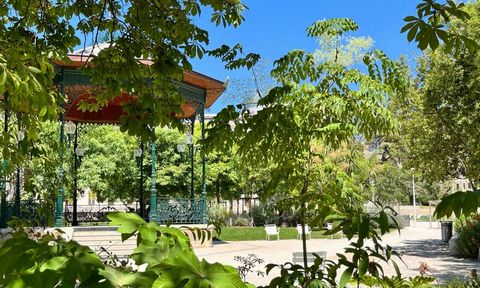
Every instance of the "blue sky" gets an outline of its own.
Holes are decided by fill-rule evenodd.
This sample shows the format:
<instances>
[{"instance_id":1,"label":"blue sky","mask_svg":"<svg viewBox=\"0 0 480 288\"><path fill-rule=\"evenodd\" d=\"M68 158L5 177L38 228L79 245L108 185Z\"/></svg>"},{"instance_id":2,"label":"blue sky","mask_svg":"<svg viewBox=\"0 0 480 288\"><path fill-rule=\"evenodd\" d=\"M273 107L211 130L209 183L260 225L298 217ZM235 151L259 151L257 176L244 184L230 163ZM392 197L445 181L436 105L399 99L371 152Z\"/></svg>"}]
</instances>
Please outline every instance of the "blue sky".
<instances>
[{"instance_id":1,"label":"blue sky","mask_svg":"<svg viewBox=\"0 0 480 288\"><path fill-rule=\"evenodd\" d=\"M249 7L245 15L246 21L238 28L215 28L209 22L209 16L206 10L197 24L210 32L211 48L224 44L231 45L242 42L245 52L254 52L259 54L270 63L279 58L292 49L300 49L312 51L317 47L315 40L306 37L305 29L315 21L326 18L343 17L352 18L361 28L352 36L371 36L375 42L375 48L385 51L390 58L397 58L402 55L406 55L411 58L420 53L415 45L407 42L405 34L400 34L400 30L403 25L403 18L408 15L415 15L415 7L419 0L299 0L242 0ZM239 79L253 76L246 70L229 71L224 69L222 63L216 59L206 57L193 63L194 70L221 80L225 80L227 76L231 79ZM226 104L219 100L210 110L210 114L217 112Z\"/></svg>"}]
</instances>

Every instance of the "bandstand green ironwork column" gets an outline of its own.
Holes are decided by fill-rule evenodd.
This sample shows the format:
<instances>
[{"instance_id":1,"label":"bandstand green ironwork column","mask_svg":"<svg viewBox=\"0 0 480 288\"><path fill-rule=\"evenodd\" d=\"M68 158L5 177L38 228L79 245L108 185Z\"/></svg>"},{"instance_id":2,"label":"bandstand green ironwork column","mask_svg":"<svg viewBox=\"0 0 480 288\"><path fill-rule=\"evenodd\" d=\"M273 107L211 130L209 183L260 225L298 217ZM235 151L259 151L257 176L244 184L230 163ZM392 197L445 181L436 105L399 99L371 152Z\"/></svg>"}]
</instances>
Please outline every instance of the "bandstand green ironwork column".
<instances>
[{"instance_id":1,"label":"bandstand green ironwork column","mask_svg":"<svg viewBox=\"0 0 480 288\"><path fill-rule=\"evenodd\" d=\"M1 201L0 206L0 228L4 228L6 227L7 219L7 207L6 196L7 190L6 192L7 172L7 161L4 155L4 158L2 162L2 178L1 189L0 194L1 192L0 201ZM5 107L4 112L4 135L6 136L8 132L8 113L9 115L8 106L8 95L9 94L5 93L4 100Z\"/></svg>"},{"instance_id":2,"label":"bandstand green ironwork column","mask_svg":"<svg viewBox=\"0 0 480 288\"><path fill-rule=\"evenodd\" d=\"M144 169L143 165L144 161L144 155L145 151L144 147L144 143L142 140L140 144L141 153L139 161L140 173L140 216L144 219L146 219L145 206L144 187Z\"/></svg>"},{"instance_id":3,"label":"bandstand green ironwork column","mask_svg":"<svg viewBox=\"0 0 480 288\"><path fill-rule=\"evenodd\" d=\"M59 186L57 198L56 202L55 215L55 227L61 227L64 225L63 212L64 190L63 187L63 176L64 170L63 172L64 142L64 138L65 134L64 129L64 116L63 111L60 115L60 133L59 144L60 142L59 149L59 161L58 176ZM64 95L64 70L62 66L61 73L60 92L63 97Z\"/></svg>"},{"instance_id":4,"label":"bandstand green ironwork column","mask_svg":"<svg viewBox=\"0 0 480 288\"><path fill-rule=\"evenodd\" d=\"M194 179L194 171L195 173L194 166L194 145L192 141L192 145L188 145L189 149L190 165L191 174L190 175L190 199L194 201L195 196ZM195 116L190 119L191 123L190 132L193 138L194 133L195 121Z\"/></svg>"},{"instance_id":5,"label":"bandstand green ironwork column","mask_svg":"<svg viewBox=\"0 0 480 288\"><path fill-rule=\"evenodd\" d=\"M207 218L207 205L206 200L207 202L206 187L206 163L205 154L202 146L201 156L202 154L202 190L201 194L202 216L202 224L207 224L208 219ZM202 144L205 137L205 121L204 112L205 108L203 103L201 106L200 116L201 128L201 134Z\"/></svg>"},{"instance_id":6,"label":"bandstand green ironwork column","mask_svg":"<svg viewBox=\"0 0 480 288\"><path fill-rule=\"evenodd\" d=\"M149 220L152 222L156 222L158 221L157 200L156 177L156 147L155 140L152 140L151 145L151 190L150 205Z\"/></svg>"}]
</instances>

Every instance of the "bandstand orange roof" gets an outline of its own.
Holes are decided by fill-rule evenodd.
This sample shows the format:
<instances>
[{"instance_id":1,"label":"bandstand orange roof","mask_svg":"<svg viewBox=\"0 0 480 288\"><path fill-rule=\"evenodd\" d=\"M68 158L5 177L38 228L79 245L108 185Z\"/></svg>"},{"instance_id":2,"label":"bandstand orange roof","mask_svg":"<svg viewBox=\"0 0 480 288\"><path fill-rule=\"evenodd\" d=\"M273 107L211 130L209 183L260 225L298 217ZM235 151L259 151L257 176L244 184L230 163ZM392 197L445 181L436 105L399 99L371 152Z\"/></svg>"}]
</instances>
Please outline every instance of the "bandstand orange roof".
<instances>
[{"instance_id":1,"label":"bandstand orange roof","mask_svg":"<svg viewBox=\"0 0 480 288\"><path fill-rule=\"evenodd\" d=\"M127 114L123 108L124 104L138 100L138 96L126 93L117 96L112 99L100 110L91 112L87 111L84 112L78 109L78 104L82 101L90 102L95 100L92 93L93 84L81 84L69 83L69 88L65 89L65 93L68 98L64 119L70 121L84 123L95 123L118 124L120 116ZM195 91L200 94L205 108L209 108L218 98L222 94L225 89L224 83L218 80L194 71L185 71L180 85L187 90ZM67 71L77 71L83 67L85 67L92 58L84 55L70 54L68 62L54 61L54 64L65 69ZM195 99L190 99L184 94L186 100L181 105L182 113L176 114L175 118L192 118L196 113L194 105ZM140 60L140 62L146 65L151 65L153 62L149 60Z\"/></svg>"}]
</instances>

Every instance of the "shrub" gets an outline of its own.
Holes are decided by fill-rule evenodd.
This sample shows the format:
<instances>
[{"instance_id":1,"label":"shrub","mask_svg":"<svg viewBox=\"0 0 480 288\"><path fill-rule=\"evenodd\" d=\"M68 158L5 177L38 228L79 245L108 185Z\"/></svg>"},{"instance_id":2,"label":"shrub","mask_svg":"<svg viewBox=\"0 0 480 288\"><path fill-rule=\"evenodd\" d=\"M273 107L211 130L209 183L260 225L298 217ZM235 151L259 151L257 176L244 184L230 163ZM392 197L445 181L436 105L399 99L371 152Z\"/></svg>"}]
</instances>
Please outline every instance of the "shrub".
<instances>
[{"instance_id":1,"label":"shrub","mask_svg":"<svg viewBox=\"0 0 480 288\"><path fill-rule=\"evenodd\" d=\"M273 223L278 224L280 223L282 219L277 215L273 205L272 204L268 205L262 204L261 202L261 204L253 206L251 210L251 214L253 219L254 226L263 226L266 224Z\"/></svg>"},{"instance_id":2,"label":"shrub","mask_svg":"<svg viewBox=\"0 0 480 288\"><path fill-rule=\"evenodd\" d=\"M259 205L256 205L251 208L251 213L253 220L254 227L255 226L262 226L266 224L266 214L263 203Z\"/></svg>"},{"instance_id":3,"label":"shrub","mask_svg":"<svg viewBox=\"0 0 480 288\"><path fill-rule=\"evenodd\" d=\"M226 224L227 221L230 216L230 211L223 206L223 205L216 203L214 203L209 207L208 212L208 216L209 222L219 224Z\"/></svg>"},{"instance_id":4,"label":"shrub","mask_svg":"<svg viewBox=\"0 0 480 288\"><path fill-rule=\"evenodd\" d=\"M235 218L234 218L232 222L232 225L235 226L250 226L250 222L251 222L249 218L243 216L239 216Z\"/></svg>"},{"instance_id":5,"label":"shrub","mask_svg":"<svg viewBox=\"0 0 480 288\"><path fill-rule=\"evenodd\" d=\"M458 235L458 237L456 241L456 245L458 250L459 256L467 258L477 258L478 254L478 250L480 246L480 214L475 214L477 215L464 219L460 218L455 221L455 229Z\"/></svg>"},{"instance_id":6,"label":"shrub","mask_svg":"<svg viewBox=\"0 0 480 288\"><path fill-rule=\"evenodd\" d=\"M456 279L452 279L445 284L440 286L442 288L473 288L480 287L480 283L478 279Z\"/></svg>"}]
</instances>

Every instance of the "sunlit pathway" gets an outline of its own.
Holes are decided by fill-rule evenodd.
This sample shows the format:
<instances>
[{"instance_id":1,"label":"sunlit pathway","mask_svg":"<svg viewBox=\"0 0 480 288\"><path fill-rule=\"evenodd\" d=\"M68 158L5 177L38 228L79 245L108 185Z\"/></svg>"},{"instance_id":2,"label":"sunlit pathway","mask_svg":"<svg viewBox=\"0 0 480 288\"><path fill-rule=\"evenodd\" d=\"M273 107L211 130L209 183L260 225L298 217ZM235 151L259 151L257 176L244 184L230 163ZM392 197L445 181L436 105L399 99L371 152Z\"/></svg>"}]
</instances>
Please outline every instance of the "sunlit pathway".
<instances>
[{"instance_id":1,"label":"sunlit pathway","mask_svg":"<svg viewBox=\"0 0 480 288\"><path fill-rule=\"evenodd\" d=\"M407 266L401 265L401 271L406 276L419 276L418 269L420 262L426 262L434 273L441 281L453 277L463 277L473 268L480 269L480 262L452 257L448 255L448 246L440 241L441 237L440 231L434 223L434 229L430 229L428 223L417 223L416 227L408 227L402 230L401 234L394 232L384 236L384 243L394 247L403 254L402 258ZM199 258L203 258L210 262L219 262L237 267L238 263L234 261L234 256L246 256L252 253L256 255L267 263L281 263L292 261L292 252L302 250L301 240L281 240L279 241L249 241L227 242L216 242L213 247L197 249L196 252ZM348 245L348 239L316 239L307 241L308 252L327 251L327 259L336 260L336 253L342 253L344 247ZM248 276L247 280L256 285L266 285L274 277L278 275L278 270L273 270L271 274L264 277L260 277L252 274ZM385 267L387 274L393 274L393 269Z\"/></svg>"}]
</instances>

